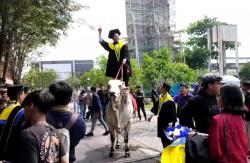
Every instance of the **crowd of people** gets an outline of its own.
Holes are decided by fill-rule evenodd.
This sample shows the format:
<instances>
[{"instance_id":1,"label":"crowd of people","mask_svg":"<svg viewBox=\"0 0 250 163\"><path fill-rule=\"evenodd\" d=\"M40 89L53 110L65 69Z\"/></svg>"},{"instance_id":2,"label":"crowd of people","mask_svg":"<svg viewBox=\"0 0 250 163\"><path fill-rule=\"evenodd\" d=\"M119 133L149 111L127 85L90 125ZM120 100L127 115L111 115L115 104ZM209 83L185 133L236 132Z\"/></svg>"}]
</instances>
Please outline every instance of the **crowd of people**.
<instances>
[{"instance_id":1,"label":"crowd of people","mask_svg":"<svg viewBox=\"0 0 250 163\"><path fill-rule=\"evenodd\" d=\"M250 150L249 141L250 136L249 125L249 120L250 78L243 79L241 82L241 89L239 86L232 84L221 84L222 77L214 74L208 74L203 77L197 91L192 94L188 93L188 87L185 83L180 85L181 89L179 94L172 98L169 94L170 85L163 83L160 89L161 93L158 100L158 112L155 113L155 105L152 109L152 112L158 115L158 136L162 139L163 149L172 143L166 136L164 132L169 127L174 126L176 122L184 126L186 126L198 133L204 133L208 135L208 157L211 162L229 163L230 162L234 163L239 162L244 163L248 163L248 155ZM199 162L205 159L200 156L190 162ZM153 90L151 94L154 94Z\"/></svg>"},{"instance_id":2,"label":"crowd of people","mask_svg":"<svg viewBox=\"0 0 250 163\"><path fill-rule=\"evenodd\" d=\"M72 113L69 103L71 102L73 90L69 85L64 82L58 82L49 86L48 90L39 90L31 92L25 87L22 85L18 85L3 87L1 87L1 94L0 99L1 103L0 118L0 160L4 160L8 162L18 163L31 162L29 163L48 162L61 162L66 163L75 161L75 148L79 142L85 135L86 127L83 117L77 114Z\"/></svg>"},{"instance_id":3,"label":"crowd of people","mask_svg":"<svg viewBox=\"0 0 250 163\"><path fill-rule=\"evenodd\" d=\"M66 82L58 82L49 86L48 91L41 90L30 92L30 90L22 85L9 86L0 88L0 128L1 132L0 147L0 160L6 160L10 162L73 162L76 160L75 155L75 148L81 139L84 137L86 130L85 120L92 119L92 125L90 130L85 136L94 136L95 127L98 120L105 129L103 136L110 134L106 122L106 111L109 100L108 89L102 84L99 89L92 87L81 91L73 90ZM210 158L216 162L247 162L247 158L250 147L250 120L249 116L250 100L250 78L243 79L240 87L228 84L224 85L220 84L222 79L219 75L209 74L202 78L197 92L191 93L187 84L184 83L180 84L180 90L179 94L173 97L169 94L171 86L167 83L163 82L159 90L159 95L156 89L152 89L152 100L153 104L152 113L157 116L157 135L161 140L164 148L173 143L166 136L164 131L169 127L174 126L178 123L193 129L198 132L208 134L208 138L210 154ZM144 105L144 97L141 86L137 86L137 90L130 95L136 100L138 117L141 121L141 110L146 121L150 121L153 116L147 117ZM69 147L65 149L64 146L65 142L61 139L59 129L67 129L69 133ZM14 152L17 157L12 157Z\"/></svg>"}]
</instances>

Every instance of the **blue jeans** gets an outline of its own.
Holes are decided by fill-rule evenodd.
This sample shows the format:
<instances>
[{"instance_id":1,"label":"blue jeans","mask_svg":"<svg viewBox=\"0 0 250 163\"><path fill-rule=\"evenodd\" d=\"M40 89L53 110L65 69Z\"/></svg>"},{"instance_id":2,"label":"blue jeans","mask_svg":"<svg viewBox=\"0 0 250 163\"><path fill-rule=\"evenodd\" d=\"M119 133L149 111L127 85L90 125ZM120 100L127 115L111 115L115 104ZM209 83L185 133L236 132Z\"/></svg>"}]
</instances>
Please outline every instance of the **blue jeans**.
<instances>
[{"instance_id":1,"label":"blue jeans","mask_svg":"<svg viewBox=\"0 0 250 163\"><path fill-rule=\"evenodd\" d=\"M106 112L107 104L102 104L102 108L103 118L106 123Z\"/></svg>"},{"instance_id":2,"label":"blue jeans","mask_svg":"<svg viewBox=\"0 0 250 163\"><path fill-rule=\"evenodd\" d=\"M80 114L85 120L86 107L86 105L84 104L79 104L80 108Z\"/></svg>"}]
</instances>

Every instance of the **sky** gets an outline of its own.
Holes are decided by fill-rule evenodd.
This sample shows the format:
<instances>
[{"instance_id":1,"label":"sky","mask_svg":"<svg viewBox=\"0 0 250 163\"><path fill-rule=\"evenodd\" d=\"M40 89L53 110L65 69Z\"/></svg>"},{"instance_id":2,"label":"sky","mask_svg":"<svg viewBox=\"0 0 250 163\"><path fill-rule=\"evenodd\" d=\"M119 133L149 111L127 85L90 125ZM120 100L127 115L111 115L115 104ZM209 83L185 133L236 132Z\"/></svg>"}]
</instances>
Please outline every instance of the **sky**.
<instances>
[{"instance_id":1,"label":"sky","mask_svg":"<svg viewBox=\"0 0 250 163\"><path fill-rule=\"evenodd\" d=\"M125 0L77 0L80 4L89 6L89 9L83 9L74 14L75 23L71 24L66 36L62 36L55 47L44 47L45 56L40 60L74 60L95 59L99 56L108 53L98 44L98 34L97 29L100 25L103 29L103 39L108 40L107 36L110 29L119 28L122 34L121 37L126 37L126 27L125 4ZM246 0L176 0L175 3L176 25L176 30L185 29L189 24L206 16L211 17L217 17L219 21L226 22L230 24L236 24L238 27L238 41L242 44L239 48L239 56L250 57L250 48L248 47L250 44L250 25L249 21L250 11L249 7L250 5L250 1ZM87 24L79 23L82 19L86 20ZM87 25L88 24L95 28L94 30Z\"/></svg>"}]
</instances>

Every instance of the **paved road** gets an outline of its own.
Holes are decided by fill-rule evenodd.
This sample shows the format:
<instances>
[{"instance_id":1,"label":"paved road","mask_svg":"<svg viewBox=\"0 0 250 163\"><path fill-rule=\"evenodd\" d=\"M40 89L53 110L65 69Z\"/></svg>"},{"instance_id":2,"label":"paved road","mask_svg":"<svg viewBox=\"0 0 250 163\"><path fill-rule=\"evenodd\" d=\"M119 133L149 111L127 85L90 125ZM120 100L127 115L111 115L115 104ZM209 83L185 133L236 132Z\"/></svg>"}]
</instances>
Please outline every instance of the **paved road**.
<instances>
[{"instance_id":1,"label":"paved road","mask_svg":"<svg viewBox=\"0 0 250 163\"><path fill-rule=\"evenodd\" d=\"M121 146L114 158L109 158L110 140L110 136L102 136L104 130L102 126L97 126L93 137L85 137L76 148L76 156L77 160L76 163L105 163L109 162L120 163L130 162L149 163L159 163L159 155L162 148L160 139L156 137L156 117L154 117L151 122L143 121L139 121L136 119L132 119L132 127L130 132L129 141L129 145L131 153L131 158L124 158L124 145ZM87 121L87 133L90 129L91 123ZM120 136L118 140L122 140L122 136Z\"/></svg>"}]
</instances>

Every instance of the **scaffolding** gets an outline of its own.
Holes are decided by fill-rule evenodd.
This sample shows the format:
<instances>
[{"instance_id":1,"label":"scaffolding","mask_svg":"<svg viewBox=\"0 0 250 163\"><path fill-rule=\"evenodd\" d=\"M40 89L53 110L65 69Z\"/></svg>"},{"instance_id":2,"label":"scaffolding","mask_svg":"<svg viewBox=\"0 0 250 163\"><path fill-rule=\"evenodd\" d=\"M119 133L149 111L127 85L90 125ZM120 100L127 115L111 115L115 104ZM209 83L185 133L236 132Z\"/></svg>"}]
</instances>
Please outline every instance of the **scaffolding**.
<instances>
[{"instance_id":1,"label":"scaffolding","mask_svg":"<svg viewBox=\"0 0 250 163\"><path fill-rule=\"evenodd\" d=\"M150 53L155 50L157 50L163 47L167 47L171 49L174 43L173 31L175 30L175 0L126 0L126 13L127 29L129 48L131 54L137 59L137 63L140 69L142 61L143 54L146 52Z\"/></svg>"}]
</instances>

